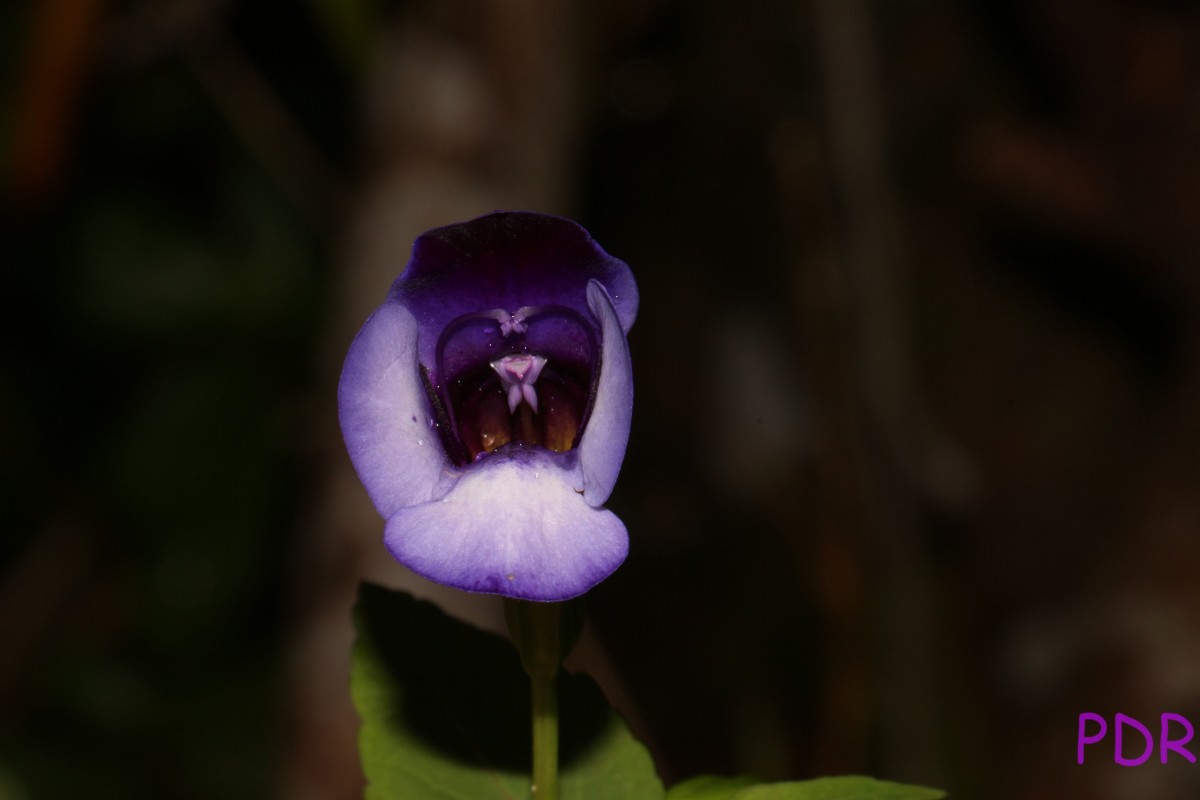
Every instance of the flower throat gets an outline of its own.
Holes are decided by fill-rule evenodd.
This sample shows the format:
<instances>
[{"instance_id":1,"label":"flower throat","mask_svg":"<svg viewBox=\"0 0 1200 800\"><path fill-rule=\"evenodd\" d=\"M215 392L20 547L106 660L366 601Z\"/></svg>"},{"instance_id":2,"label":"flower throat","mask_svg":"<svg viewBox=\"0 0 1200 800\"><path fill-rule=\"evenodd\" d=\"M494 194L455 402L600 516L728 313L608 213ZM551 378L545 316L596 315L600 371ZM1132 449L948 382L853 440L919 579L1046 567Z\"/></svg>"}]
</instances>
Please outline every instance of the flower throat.
<instances>
[{"instance_id":1,"label":"flower throat","mask_svg":"<svg viewBox=\"0 0 1200 800\"><path fill-rule=\"evenodd\" d=\"M487 319L496 321L495 327L489 326L485 351L507 353L497 358L472 358L473 364L448 382L446 388L452 428L467 462L474 461L508 444L539 446L559 453L576 448L589 401L593 378L589 365L567 355L537 352L536 319L499 311L486 314ZM535 329L532 336L528 335L531 323Z\"/></svg>"}]
</instances>

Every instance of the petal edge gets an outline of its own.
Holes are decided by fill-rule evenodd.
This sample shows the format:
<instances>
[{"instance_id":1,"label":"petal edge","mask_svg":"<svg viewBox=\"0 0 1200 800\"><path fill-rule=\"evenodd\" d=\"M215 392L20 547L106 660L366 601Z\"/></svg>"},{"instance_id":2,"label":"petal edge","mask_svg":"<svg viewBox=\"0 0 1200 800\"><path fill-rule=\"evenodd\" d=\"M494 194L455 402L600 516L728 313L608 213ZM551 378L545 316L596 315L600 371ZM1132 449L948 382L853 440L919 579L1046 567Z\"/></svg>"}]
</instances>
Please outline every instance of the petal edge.
<instances>
[{"instance_id":1,"label":"petal edge","mask_svg":"<svg viewBox=\"0 0 1200 800\"><path fill-rule=\"evenodd\" d=\"M410 312L395 304L384 304L370 316L352 343L345 360L338 388L338 414L343 436L352 463L377 510L385 519L404 506L427 501L444 492L451 477L450 465L429 411L429 402L422 384L416 355L417 324Z\"/></svg>"},{"instance_id":2,"label":"petal edge","mask_svg":"<svg viewBox=\"0 0 1200 800\"><path fill-rule=\"evenodd\" d=\"M599 281L591 280L587 288L588 306L601 327L601 365L595 400L578 448L584 500L593 507L600 507L609 497L617 479L627 446L632 418L633 394L632 366L625 334L606 288Z\"/></svg>"}]
</instances>

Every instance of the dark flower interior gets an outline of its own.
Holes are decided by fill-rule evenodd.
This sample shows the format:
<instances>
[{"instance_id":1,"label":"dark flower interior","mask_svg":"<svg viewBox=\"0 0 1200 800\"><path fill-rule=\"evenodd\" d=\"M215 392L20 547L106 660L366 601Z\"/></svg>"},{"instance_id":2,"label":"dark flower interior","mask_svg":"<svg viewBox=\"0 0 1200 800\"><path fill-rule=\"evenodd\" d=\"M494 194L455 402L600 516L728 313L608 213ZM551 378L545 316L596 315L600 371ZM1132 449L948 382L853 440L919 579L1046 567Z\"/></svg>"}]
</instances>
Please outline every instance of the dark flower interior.
<instances>
[{"instance_id":1,"label":"dark flower interior","mask_svg":"<svg viewBox=\"0 0 1200 800\"><path fill-rule=\"evenodd\" d=\"M510 444L540 446L559 453L576 448L589 413L598 374L598 345L592 328L576 311L560 306L547 306L510 313L500 310L462 316L446 327L437 346L437 370L429 388L441 423L439 427L447 453L461 467Z\"/></svg>"}]
</instances>

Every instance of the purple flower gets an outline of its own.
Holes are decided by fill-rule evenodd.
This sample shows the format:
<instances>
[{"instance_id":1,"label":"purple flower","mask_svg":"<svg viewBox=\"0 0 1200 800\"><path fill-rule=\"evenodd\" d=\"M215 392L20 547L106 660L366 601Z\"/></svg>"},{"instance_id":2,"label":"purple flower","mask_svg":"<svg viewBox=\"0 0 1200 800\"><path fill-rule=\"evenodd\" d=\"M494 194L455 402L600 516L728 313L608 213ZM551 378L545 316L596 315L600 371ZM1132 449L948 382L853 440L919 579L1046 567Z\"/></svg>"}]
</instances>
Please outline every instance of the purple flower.
<instances>
[{"instance_id":1,"label":"purple flower","mask_svg":"<svg viewBox=\"0 0 1200 800\"><path fill-rule=\"evenodd\" d=\"M628 553L628 535L620 519L602 507L614 487L627 444L632 410L632 373L626 335L636 316L639 295L629 267L600 248L583 228L566 219L525 212L497 212L474 220L428 231L415 241L411 261L350 346L339 385L339 418L347 449L363 485L386 523L385 544L396 559L425 578L464 590L538 601L561 601L581 594L614 572Z\"/></svg>"}]
</instances>

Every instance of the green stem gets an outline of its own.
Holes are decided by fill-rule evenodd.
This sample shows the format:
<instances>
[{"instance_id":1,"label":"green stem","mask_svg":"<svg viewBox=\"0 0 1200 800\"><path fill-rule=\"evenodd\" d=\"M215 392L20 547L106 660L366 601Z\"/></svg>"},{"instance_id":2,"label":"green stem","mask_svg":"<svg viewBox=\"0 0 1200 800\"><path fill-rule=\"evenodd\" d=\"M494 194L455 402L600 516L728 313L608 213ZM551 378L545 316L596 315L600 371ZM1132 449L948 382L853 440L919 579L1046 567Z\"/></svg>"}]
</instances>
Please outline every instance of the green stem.
<instances>
[{"instance_id":1,"label":"green stem","mask_svg":"<svg viewBox=\"0 0 1200 800\"><path fill-rule=\"evenodd\" d=\"M511 637L519 652L523 666L530 678L532 699L532 797L536 800L558 800L558 711L556 677L561 661L560 628L562 621L562 605L557 603L537 603L505 599L505 610Z\"/></svg>"},{"instance_id":2,"label":"green stem","mask_svg":"<svg viewBox=\"0 0 1200 800\"><path fill-rule=\"evenodd\" d=\"M531 675L532 693L532 746L533 760L531 796L537 800L557 800L558 794L558 702L554 675L541 680Z\"/></svg>"}]
</instances>

